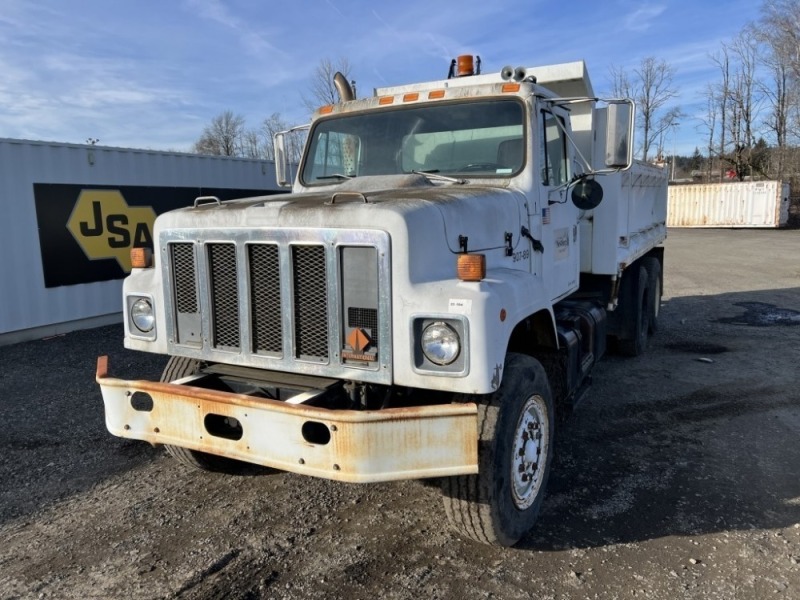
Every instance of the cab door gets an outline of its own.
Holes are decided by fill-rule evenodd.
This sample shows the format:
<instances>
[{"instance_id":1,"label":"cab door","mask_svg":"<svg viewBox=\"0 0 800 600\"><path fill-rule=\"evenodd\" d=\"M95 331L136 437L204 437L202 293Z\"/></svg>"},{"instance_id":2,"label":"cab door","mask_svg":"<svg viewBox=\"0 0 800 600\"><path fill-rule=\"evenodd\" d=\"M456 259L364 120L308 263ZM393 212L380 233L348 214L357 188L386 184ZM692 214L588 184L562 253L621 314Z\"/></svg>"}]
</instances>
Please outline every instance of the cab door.
<instances>
[{"instance_id":1,"label":"cab door","mask_svg":"<svg viewBox=\"0 0 800 600\"><path fill-rule=\"evenodd\" d=\"M578 210L570 200L567 185L572 175L570 168L571 146L568 142L566 133L569 121L567 111L546 104L534 113L537 122L532 129L534 133L534 157L538 182L538 192L537 213L531 215L531 227L534 234L538 231L543 248L541 255L541 271L545 287L553 301L560 299L577 290L579 283L580 254L578 244Z\"/></svg>"}]
</instances>

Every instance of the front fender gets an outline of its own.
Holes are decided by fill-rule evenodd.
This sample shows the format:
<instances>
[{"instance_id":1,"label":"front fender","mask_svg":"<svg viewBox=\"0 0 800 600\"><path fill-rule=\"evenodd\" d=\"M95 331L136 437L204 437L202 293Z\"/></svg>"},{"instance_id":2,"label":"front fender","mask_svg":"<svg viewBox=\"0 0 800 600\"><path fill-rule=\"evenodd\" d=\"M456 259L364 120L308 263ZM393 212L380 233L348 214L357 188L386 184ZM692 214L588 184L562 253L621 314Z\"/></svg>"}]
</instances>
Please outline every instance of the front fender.
<instances>
[{"instance_id":1,"label":"front fender","mask_svg":"<svg viewBox=\"0 0 800 600\"><path fill-rule=\"evenodd\" d=\"M464 282L456 279L411 285L408 294L404 294L405 302L395 305L394 332L409 331L409 336L395 335L394 362L395 383L411 387L471 394L482 394L494 392L502 381L502 372L510 337L517 324L532 314L545 310L554 320L552 308L541 280L525 271L500 268L489 270L486 278L479 282ZM461 348L466 354L466 369L458 373L414 368L416 346L420 341L414 337L413 321L425 315L463 320L468 329L466 337L469 345Z\"/></svg>"}]
</instances>

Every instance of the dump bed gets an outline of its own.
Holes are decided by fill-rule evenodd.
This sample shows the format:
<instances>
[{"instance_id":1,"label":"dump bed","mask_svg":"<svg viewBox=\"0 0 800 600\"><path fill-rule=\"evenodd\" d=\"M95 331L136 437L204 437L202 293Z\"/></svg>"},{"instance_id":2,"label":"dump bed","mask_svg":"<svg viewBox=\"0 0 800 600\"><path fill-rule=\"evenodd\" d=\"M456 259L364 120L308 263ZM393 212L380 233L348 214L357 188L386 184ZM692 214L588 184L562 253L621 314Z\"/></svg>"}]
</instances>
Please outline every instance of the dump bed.
<instances>
[{"instance_id":1,"label":"dump bed","mask_svg":"<svg viewBox=\"0 0 800 600\"><path fill-rule=\"evenodd\" d=\"M614 275L666 239L667 175L664 169L637 161L629 170L605 176L600 179L604 192L604 198L600 206L586 214L581 220L581 272L586 273Z\"/></svg>"}]
</instances>

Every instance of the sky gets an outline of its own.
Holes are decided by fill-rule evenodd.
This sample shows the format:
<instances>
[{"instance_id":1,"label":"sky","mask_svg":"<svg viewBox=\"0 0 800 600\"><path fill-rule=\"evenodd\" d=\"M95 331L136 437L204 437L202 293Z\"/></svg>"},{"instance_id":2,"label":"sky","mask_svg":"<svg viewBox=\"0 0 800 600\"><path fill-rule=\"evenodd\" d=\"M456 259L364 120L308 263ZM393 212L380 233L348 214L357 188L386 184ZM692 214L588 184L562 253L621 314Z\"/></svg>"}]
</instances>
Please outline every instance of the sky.
<instances>
[{"instance_id":1,"label":"sky","mask_svg":"<svg viewBox=\"0 0 800 600\"><path fill-rule=\"evenodd\" d=\"M315 70L322 58L349 60L360 98L371 93L374 87L444 79L451 59L461 54L481 55L484 74L509 65L535 66L585 60L596 95L611 91L611 66L631 71L647 56L665 61L676 70L673 82L684 117L665 145L667 153L689 154L705 144L700 120L704 111L703 91L720 77L709 57L760 15L760 0L669 0L647 1L622 0L554 2L550 0L464 0L460 1L410 0L383 3L372 0L157 0L0 0L0 137L79 143L95 138L102 145L188 152L212 118L227 109L243 116L252 129L276 111L289 124L307 123L309 115L301 99L309 96Z\"/></svg>"}]
</instances>

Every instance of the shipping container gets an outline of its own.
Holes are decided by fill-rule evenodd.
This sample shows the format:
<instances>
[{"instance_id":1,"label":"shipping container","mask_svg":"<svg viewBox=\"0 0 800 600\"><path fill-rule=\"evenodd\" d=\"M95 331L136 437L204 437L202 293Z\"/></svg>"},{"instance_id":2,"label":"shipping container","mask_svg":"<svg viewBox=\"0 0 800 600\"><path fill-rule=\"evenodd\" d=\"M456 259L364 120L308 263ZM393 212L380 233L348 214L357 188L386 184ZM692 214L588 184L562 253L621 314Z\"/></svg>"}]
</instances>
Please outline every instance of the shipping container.
<instances>
[{"instance_id":1,"label":"shipping container","mask_svg":"<svg viewBox=\"0 0 800 600\"><path fill-rule=\"evenodd\" d=\"M786 225L789 217L789 185L776 181L760 181L711 184L677 185L669 187L668 214L667 226L672 227L715 227L778 228Z\"/></svg>"},{"instance_id":2,"label":"shipping container","mask_svg":"<svg viewBox=\"0 0 800 600\"><path fill-rule=\"evenodd\" d=\"M198 196L214 196L222 199L278 193L272 161L24 140L0 139L0 345L121 320L121 280L130 270L130 247L152 247L152 225L157 214L191 204Z\"/></svg>"}]
</instances>

